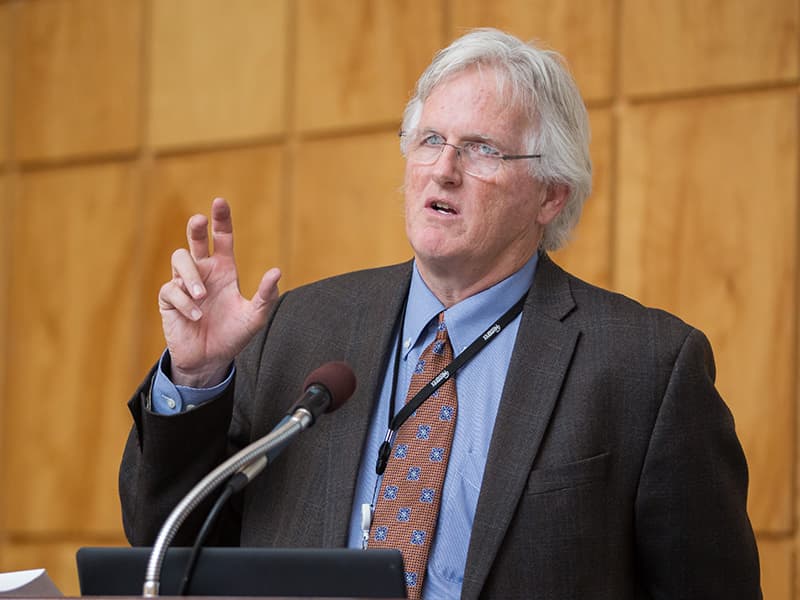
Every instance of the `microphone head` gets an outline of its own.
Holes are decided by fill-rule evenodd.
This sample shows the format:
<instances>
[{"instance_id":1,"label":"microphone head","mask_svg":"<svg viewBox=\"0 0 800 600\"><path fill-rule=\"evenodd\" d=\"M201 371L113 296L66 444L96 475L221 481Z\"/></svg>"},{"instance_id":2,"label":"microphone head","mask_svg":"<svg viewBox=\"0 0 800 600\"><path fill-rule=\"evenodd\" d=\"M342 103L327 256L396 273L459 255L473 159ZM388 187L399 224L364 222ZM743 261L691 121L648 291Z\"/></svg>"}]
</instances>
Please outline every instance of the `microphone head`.
<instances>
[{"instance_id":1,"label":"microphone head","mask_svg":"<svg viewBox=\"0 0 800 600\"><path fill-rule=\"evenodd\" d=\"M337 409L351 397L356 387L356 377L350 366L344 362L338 361L334 361L325 363L310 373L304 383L303 389L305 390L316 384L324 387L329 392L331 399L325 412L331 412Z\"/></svg>"}]
</instances>

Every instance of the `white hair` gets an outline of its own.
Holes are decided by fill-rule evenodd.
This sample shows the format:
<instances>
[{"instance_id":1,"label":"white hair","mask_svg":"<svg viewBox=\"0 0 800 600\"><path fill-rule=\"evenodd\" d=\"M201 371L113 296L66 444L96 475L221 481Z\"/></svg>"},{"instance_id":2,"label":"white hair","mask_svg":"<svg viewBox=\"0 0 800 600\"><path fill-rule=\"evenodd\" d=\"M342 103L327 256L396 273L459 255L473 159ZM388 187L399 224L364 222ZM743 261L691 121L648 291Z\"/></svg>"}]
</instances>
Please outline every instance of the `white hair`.
<instances>
[{"instance_id":1,"label":"white hair","mask_svg":"<svg viewBox=\"0 0 800 600\"><path fill-rule=\"evenodd\" d=\"M557 250L568 241L572 230L579 220L584 202L591 192L592 170L589 149L590 132L587 112L577 87L562 57L556 52L525 43L513 36L492 28L483 28L470 31L439 52L417 82L415 92L404 111L402 131L409 132L415 129L421 116L423 104L436 87L451 77L472 67L493 67L501 78L497 84L509 90L511 102L518 103L528 115L530 129L527 135L527 153L543 155L540 160L530 162L532 175L547 185L563 185L569 188L567 199L559 215L545 227L541 244L544 250ZM406 153L406 136L401 138L401 150Z\"/></svg>"}]
</instances>

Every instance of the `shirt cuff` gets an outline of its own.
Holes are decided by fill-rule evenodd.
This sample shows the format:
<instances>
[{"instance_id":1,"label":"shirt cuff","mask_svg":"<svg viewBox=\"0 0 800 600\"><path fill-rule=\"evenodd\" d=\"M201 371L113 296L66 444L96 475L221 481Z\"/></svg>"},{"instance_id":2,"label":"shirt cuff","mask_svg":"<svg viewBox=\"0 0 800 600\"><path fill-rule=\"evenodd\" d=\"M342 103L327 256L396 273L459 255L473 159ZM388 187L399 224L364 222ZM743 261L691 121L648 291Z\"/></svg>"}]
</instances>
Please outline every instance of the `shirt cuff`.
<instances>
[{"instance_id":1,"label":"shirt cuff","mask_svg":"<svg viewBox=\"0 0 800 600\"><path fill-rule=\"evenodd\" d=\"M193 408L211 400L222 393L230 384L236 371L233 363L226 378L219 384L210 388L198 388L176 385L172 382L166 372L170 367L170 358L168 350L165 350L160 359L153 383L151 398L151 407L153 412L164 415L173 415Z\"/></svg>"}]
</instances>

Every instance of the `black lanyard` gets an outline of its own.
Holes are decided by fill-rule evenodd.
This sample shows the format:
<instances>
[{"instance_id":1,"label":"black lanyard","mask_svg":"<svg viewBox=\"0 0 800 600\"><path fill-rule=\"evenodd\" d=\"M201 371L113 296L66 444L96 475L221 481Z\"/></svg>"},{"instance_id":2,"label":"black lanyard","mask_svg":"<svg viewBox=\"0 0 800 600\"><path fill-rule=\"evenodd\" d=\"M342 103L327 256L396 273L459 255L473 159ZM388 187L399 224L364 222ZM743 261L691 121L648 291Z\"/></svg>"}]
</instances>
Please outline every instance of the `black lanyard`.
<instances>
[{"instance_id":1,"label":"black lanyard","mask_svg":"<svg viewBox=\"0 0 800 600\"><path fill-rule=\"evenodd\" d=\"M521 313L527 296L527 292L493 324L479 336L461 353L443 369L416 394L397 414L393 416L395 398L402 344L402 330L405 320L407 298L402 311L398 336L390 401L389 423L386 435L379 449L376 465L376 475L382 475L386 468L396 432L414 411L442 385L489 343L510 323Z\"/></svg>"}]
</instances>

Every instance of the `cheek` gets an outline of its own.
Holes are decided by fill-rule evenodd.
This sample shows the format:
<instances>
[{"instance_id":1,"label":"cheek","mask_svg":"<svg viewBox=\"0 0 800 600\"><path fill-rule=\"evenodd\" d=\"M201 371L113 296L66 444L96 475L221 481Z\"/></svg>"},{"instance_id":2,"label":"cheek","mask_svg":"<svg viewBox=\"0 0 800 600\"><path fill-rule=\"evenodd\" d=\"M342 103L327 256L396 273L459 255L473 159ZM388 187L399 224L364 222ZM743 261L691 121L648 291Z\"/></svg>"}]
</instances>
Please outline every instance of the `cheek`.
<instances>
[{"instance_id":1,"label":"cheek","mask_svg":"<svg viewBox=\"0 0 800 600\"><path fill-rule=\"evenodd\" d=\"M407 167L405 173L403 186L405 213L407 218L411 217L414 213L419 211L424 201L424 192L426 183L426 179L417 167L417 169Z\"/></svg>"},{"instance_id":2,"label":"cheek","mask_svg":"<svg viewBox=\"0 0 800 600\"><path fill-rule=\"evenodd\" d=\"M509 212L514 214L519 221L529 224L534 223L537 219L541 211L542 204L545 198L546 190L542 187L526 177L517 178L517 183L508 188L507 192L513 201L509 203Z\"/></svg>"},{"instance_id":3,"label":"cheek","mask_svg":"<svg viewBox=\"0 0 800 600\"><path fill-rule=\"evenodd\" d=\"M537 198L533 195L523 196L519 195L519 191L508 189L506 193L493 195L484 206L481 218L477 220L476 226L487 238L514 239L527 236L532 228L536 228L536 219L538 212Z\"/></svg>"},{"instance_id":4,"label":"cheek","mask_svg":"<svg viewBox=\"0 0 800 600\"><path fill-rule=\"evenodd\" d=\"M407 162L404 174L404 189L407 193L419 190L422 180L422 176L419 167L411 167Z\"/></svg>"},{"instance_id":5,"label":"cheek","mask_svg":"<svg viewBox=\"0 0 800 600\"><path fill-rule=\"evenodd\" d=\"M501 238L507 233L509 229L517 226L518 219L512 219L502 210L498 211L495 207L487 207L482 212L474 218L469 220L469 229L476 243L480 245L490 243L492 239Z\"/></svg>"}]
</instances>

